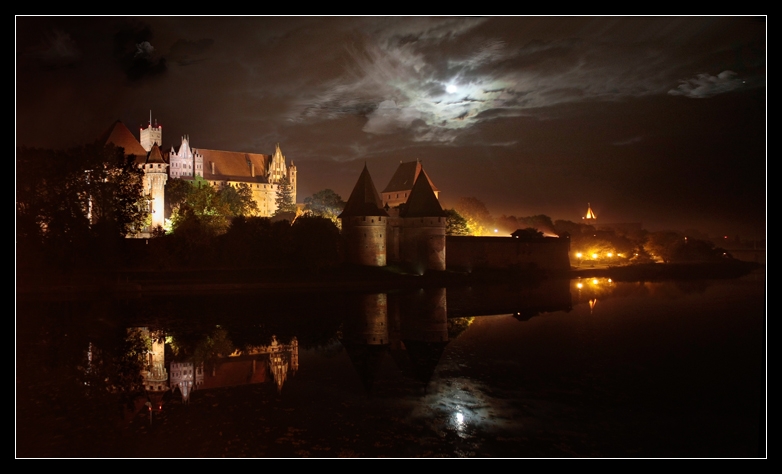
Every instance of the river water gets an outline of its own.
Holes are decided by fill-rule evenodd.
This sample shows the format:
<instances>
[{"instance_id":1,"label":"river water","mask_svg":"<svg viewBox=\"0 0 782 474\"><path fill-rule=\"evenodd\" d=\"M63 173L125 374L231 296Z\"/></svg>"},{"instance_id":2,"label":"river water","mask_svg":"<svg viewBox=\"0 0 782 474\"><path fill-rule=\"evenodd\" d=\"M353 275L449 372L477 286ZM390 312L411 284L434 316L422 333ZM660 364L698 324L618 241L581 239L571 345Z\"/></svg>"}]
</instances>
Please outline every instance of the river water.
<instances>
[{"instance_id":1,"label":"river water","mask_svg":"<svg viewBox=\"0 0 782 474\"><path fill-rule=\"evenodd\" d=\"M70 299L25 298L16 302L16 457L208 457L288 457L647 458L725 458L766 456L766 284L764 270L737 279L652 282L615 282L607 278L558 280L500 286L420 289L379 293L266 291L228 295L175 295L154 297ZM147 391L135 393L130 387L138 378L138 363L166 370L147 374ZM149 336L153 353L134 354L131 335Z\"/></svg>"}]
</instances>

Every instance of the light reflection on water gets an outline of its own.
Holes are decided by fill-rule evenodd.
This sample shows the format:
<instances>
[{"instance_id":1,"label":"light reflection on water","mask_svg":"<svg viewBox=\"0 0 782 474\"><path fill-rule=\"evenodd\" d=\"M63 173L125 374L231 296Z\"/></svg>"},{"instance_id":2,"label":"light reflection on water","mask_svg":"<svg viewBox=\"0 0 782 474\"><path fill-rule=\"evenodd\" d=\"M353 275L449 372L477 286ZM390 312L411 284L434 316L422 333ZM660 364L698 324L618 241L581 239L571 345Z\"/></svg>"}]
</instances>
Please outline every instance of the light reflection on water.
<instances>
[{"instance_id":1,"label":"light reflection on water","mask_svg":"<svg viewBox=\"0 0 782 474\"><path fill-rule=\"evenodd\" d=\"M615 282L605 278L545 282L536 287L513 286L423 290L364 295L276 295L278 301L267 304L270 295L170 301L117 301L17 304L17 455L23 457L217 457L224 456L311 457L357 456L362 457L757 457L764 416L765 279L755 277L736 280L669 282ZM126 340L127 327L150 327L164 341L167 388L142 392L161 407L154 415L145 411L128 350L141 350ZM172 382L172 361L179 381L184 367L214 381L209 387L195 383L187 397ZM298 346L295 356L288 346L295 340ZM124 422L118 406L126 406ZM139 359L150 367L149 355Z\"/></svg>"}]
</instances>

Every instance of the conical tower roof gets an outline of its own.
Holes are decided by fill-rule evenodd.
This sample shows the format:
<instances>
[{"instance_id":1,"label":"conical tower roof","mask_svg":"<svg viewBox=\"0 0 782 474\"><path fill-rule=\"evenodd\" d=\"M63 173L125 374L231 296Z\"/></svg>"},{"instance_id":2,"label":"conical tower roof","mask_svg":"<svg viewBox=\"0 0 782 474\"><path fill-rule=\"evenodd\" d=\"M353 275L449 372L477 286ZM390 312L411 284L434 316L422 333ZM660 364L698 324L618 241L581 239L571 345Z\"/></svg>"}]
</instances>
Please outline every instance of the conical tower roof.
<instances>
[{"instance_id":1,"label":"conical tower roof","mask_svg":"<svg viewBox=\"0 0 782 474\"><path fill-rule=\"evenodd\" d=\"M154 144L147 157L146 163L166 163L161 152L160 147L156 144Z\"/></svg>"},{"instance_id":2,"label":"conical tower roof","mask_svg":"<svg viewBox=\"0 0 782 474\"><path fill-rule=\"evenodd\" d=\"M428 178L423 170L421 171L413 186L404 211L401 213L402 217L443 217L446 215L441 206L436 196Z\"/></svg>"},{"instance_id":3,"label":"conical tower roof","mask_svg":"<svg viewBox=\"0 0 782 474\"><path fill-rule=\"evenodd\" d=\"M125 125L119 119L100 137L99 142L105 144L112 144L123 148L126 156L133 155L137 157L146 157L147 153L140 143Z\"/></svg>"},{"instance_id":4,"label":"conical tower roof","mask_svg":"<svg viewBox=\"0 0 782 474\"><path fill-rule=\"evenodd\" d=\"M365 164L361 174L350 196L342 213L338 216L339 218L359 216L388 216L387 212L382 208L382 202Z\"/></svg>"}]
</instances>

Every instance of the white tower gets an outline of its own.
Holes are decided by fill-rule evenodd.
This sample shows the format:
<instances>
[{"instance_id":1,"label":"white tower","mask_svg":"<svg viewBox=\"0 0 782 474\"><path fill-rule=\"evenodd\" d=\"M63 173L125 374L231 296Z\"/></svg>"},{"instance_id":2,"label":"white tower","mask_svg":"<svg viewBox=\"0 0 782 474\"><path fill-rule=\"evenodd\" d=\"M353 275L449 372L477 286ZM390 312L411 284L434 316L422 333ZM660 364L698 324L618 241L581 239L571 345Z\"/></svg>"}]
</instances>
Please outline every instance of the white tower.
<instances>
[{"instance_id":1,"label":"white tower","mask_svg":"<svg viewBox=\"0 0 782 474\"><path fill-rule=\"evenodd\" d=\"M150 120L147 128L140 128L140 143L147 152L150 152L154 143L162 147L162 126L157 124L156 119L153 127L151 110L150 110Z\"/></svg>"}]
</instances>

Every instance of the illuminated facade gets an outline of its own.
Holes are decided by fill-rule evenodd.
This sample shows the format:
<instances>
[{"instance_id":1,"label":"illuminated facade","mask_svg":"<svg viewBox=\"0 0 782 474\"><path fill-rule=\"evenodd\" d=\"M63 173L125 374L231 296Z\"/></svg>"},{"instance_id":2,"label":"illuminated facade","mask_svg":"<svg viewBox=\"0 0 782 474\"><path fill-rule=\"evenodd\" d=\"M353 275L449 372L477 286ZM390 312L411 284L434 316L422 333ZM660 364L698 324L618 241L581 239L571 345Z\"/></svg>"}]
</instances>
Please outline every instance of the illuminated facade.
<instances>
[{"instance_id":1,"label":"illuminated facade","mask_svg":"<svg viewBox=\"0 0 782 474\"><path fill-rule=\"evenodd\" d=\"M288 163L277 143L273 155L193 148L189 136L182 136L179 148L164 152L162 148L162 125L155 123L150 119L148 126L140 128L138 141L122 122L116 121L102 138L102 142L123 147L127 156L134 156L136 165L144 171L144 191L151 215L151 228L164 224L164 196L166 184L169 178L191 180L198 176L215 186L247 184L251 190L261 217L270 217L277 211L276 200L281 183L288 180L294 204L297 196L297 168L293 162Z\"/></svg>"}]
</instances>

